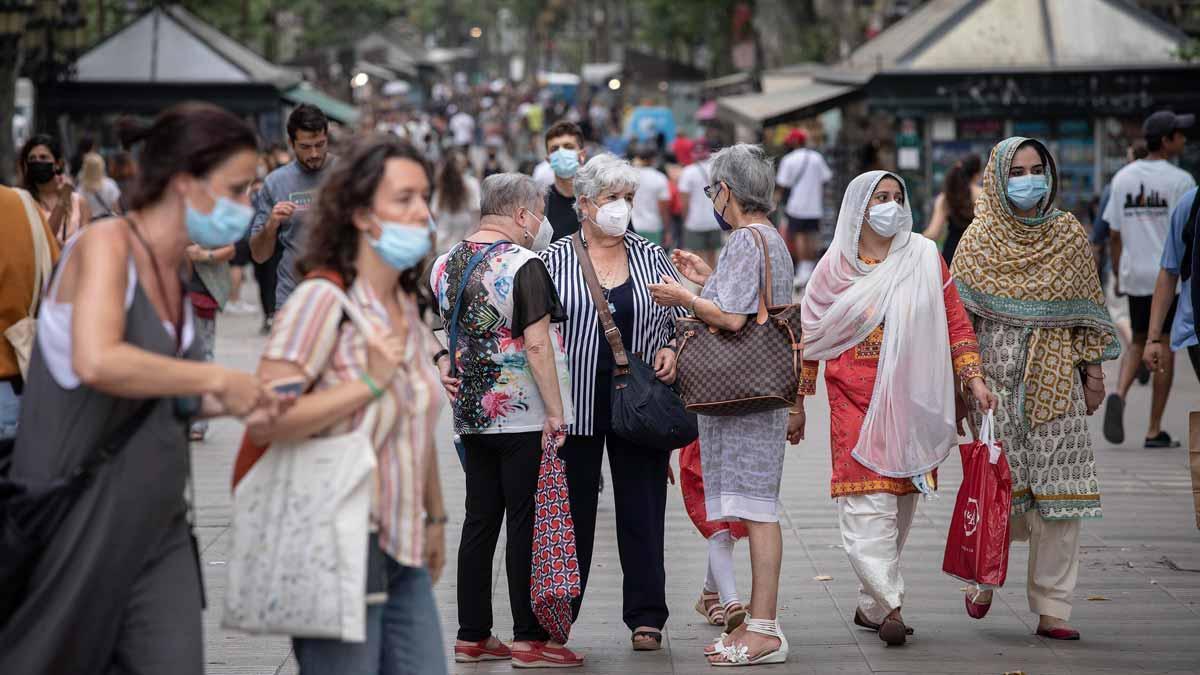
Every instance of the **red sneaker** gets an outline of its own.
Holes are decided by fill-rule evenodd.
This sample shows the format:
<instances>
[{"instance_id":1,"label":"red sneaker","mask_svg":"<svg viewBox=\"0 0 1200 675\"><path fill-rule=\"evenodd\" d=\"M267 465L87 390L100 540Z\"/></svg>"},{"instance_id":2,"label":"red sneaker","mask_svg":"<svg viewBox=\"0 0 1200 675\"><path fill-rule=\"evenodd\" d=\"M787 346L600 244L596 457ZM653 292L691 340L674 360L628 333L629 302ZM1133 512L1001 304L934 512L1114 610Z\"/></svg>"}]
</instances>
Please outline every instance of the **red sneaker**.
<instances>
[{"instance_id":1,"label":"red sneaker","mask_svg":"<svg viewBox=\"0 0 1200 675\"><path fill-rule=\"evenodd\" d=\"M1080 640L1080 634L1077 630L1062 627L1050 629L1044 629L1039 627L1036 632L1036 635L1056 640L1065 640L1069 641L1076 640Z\"/></svg>"},{"instance_id":2,"label":"red sneaker","mask_svg":"<svg viewBox=\"0 0 1200 675\"><path fill-rule=\"evenodd\" d=\"M512 658L512 652L510 648L498 639L495 639L494 646L490 647L488 645L494 638L490 637L487 639L467 645L456 644L454 648L454 658L457 663L472 663L484 661L507 660Z\"/></svg>"},{"instance_id":3,"label":"red sneaker","mask_svg":"<svg viewBox=\"0 0 1200 675\"><path fill-rule=\"evenodd\" d=\"M584 661L583 657L564 647L552 647L543 642L530 642L531 648L527 650L512 650L512 667L517 668L562 668L582 666Z\"/></svg>"}]
</instances>

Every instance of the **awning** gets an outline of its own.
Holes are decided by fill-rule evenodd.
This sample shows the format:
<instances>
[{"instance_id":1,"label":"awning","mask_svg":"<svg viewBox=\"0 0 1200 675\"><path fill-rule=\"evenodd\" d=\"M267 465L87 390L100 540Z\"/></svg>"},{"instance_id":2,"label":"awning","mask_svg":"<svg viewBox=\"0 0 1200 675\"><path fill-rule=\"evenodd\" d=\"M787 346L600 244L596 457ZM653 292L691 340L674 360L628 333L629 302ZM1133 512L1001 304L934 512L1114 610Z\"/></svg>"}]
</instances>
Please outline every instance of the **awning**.
<instances>
[{"instance_id":1,"label":"awning","mask_svg":"<svg viewBox=\"0 0 1200 675\"><path fill-rule=\"evenodd\" d=\"M301 84L282 93L282 98L295 104L308 103L319 108L331 119L349 127L358 125L359 113L355 107L325 94L307 84Z\"/></svg>"},{"instance_id":2,"label":"awning","mask_svg":"<svg viewBox=\"0 0 1200 675\"><path fill-rule=\"evenodd\" d=\"M812 82L797 88L779 92L750 94L718 98L718 118L754 129L762 128L814 116L858 95L862 87L821 82Z\"/></svg>"}]
</instances>

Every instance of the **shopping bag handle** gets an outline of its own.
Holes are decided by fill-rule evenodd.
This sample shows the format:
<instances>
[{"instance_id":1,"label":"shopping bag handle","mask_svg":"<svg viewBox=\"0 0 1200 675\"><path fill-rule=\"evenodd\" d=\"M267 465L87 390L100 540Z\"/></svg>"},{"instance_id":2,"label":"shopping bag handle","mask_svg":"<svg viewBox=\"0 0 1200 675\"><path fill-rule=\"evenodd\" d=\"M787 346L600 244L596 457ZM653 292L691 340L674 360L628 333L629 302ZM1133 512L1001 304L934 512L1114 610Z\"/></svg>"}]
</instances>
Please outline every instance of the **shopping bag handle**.
<instances>
[{"instance_id":1,"label":"shopping bag handle","mask_svg":"<svg viewBox=\"0 0 1200 675\"><path fill-rule=\"evenodd\" d=\"M978 439L979 441L987 446L989 450L989 462L994 465L998 462L1001 452L1001 448L995 436L995 430L994 411L989 409L984 416L980 425Z\"/></svg>"}]
</instances>

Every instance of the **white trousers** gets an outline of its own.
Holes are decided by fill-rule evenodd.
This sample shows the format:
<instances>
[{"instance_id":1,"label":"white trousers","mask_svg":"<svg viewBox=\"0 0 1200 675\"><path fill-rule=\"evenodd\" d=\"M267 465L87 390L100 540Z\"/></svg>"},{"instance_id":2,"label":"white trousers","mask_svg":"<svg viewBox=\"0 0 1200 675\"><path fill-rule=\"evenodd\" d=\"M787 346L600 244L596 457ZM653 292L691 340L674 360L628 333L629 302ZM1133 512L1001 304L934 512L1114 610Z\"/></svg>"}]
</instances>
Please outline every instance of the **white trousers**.
<instances>
[{"instance_id":1,"label":"white trousers","mask_svg":"<svg viewBox=\"0 0 1200 675\"><path fill-rule=\"evenodd\" d=\"M1044 520L1035 507L1023 514L1012 519L1010 537L1014 541L1029 541L1027 584L1027 593L1030 610L1036 614L1054 617L1065 621L1069 620L1072 608L1070 598L1077 582L1079 559L1079 538L1081 530L1081 520Z\"/></svg>"},{"instance_id":2,"label":"white trousers","mask_svg":"<svg viewBox=\"0 0 1200 675\"><path fill-rule=\"evenodd\" d=\"M839 497L839 522L845 550L852 566L860 581L858 607L869 621L879 623L893 610L903 606L904 583L900 568L900 556L913 519L919 493L900 496L883 493Z\"/></svg>"}]
</instances>

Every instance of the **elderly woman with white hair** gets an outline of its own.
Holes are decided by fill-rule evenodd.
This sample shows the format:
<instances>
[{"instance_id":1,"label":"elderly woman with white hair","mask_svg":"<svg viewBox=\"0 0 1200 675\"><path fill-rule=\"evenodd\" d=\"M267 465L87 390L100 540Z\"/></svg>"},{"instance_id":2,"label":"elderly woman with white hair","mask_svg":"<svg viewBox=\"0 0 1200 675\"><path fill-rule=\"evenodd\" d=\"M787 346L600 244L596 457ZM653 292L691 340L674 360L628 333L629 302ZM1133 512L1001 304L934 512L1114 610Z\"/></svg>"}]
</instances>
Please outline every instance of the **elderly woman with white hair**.
<instances>
[{"instance_id":1,"label":"elderly woman with white hair","mask_svg":"<svg viewBox=\"0 0 1200 675\"><path fill-rule=\"evenodd\" d=\"M797 440L803 416L791 416L798 426L790 428L788 411L782 409L728 417L699 416L699 429L706 512L709 520L742 520L749 534L752 569L751 616L706 651L712 665L749 665L786 662L788 644L776 621L777 599L782 547L778 502L785 448L790 431ZM685 277L704 288L698 296L671 278L650 287L657 304L670 307L686 307L712 328L738 332L757 311L766 259L750 228L761 234L772 270L790 270L792 263L786 244L767 218L773 208L774 170L760 147L740 143L718 152L711 161L711 184L703 189L713 203L718 224L730 234L713 270L692 252L675 251L674 262ZM768 299L770 304L788 304L791 299L791 280L788 274L772 274Z\"/></svg>"},{"instance_id":2,"label":"elderly woman with white hair","mask_svg":"<svg viewBox=\"0 0 1200 675\"><path fill-rule=\"evenodd\" d=\"M553 244L542 256L566 311L565 340L572 371L571 395L576 416L559 456L565 461L582 583L585 591L591 562L603 452L607 445L615 505L619 553L623 574L623 619L631 631L634 650L659 650L668 611L665 595L664 524L670 448L649 448L611 432L611 396L614 353L605 337L581 264L582 254L589 259L626 354L637 355L654 368L659 379L669 384L675 378L674 319L684 311L653 304L648 286L664 277L678 278L663 248L628 230L633 199L640 175L629 163L608 153L592 158L574 177L575 208L581 224L580 231ZM572 608L577 616L583 597L582 593Z\"/></svg>"}]
</instances>

